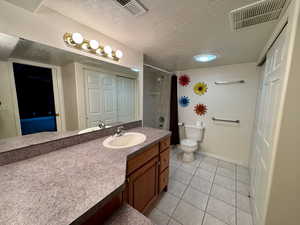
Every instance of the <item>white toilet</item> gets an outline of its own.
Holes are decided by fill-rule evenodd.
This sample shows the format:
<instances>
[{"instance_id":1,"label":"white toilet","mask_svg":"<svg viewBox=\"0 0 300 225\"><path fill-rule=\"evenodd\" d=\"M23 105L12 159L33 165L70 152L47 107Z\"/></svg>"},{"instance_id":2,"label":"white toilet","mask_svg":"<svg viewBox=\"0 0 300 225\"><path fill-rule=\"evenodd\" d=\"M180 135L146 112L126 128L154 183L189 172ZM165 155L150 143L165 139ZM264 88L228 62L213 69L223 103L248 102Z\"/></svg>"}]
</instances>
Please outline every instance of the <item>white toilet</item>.
<instances>
[{"instance_id":1,"label":"white toilet","mask_svg":"<svg viewBox=\"0 0 300 225\"><path fill-rule=\"evenodd\" d=\"M200 144L203 140L203 136L204 126L203 124L195 125L182 125L181 123L180 130L181 130L180 135L181 140L180 141L180 147L183 151L182 157L182 161L186 162L190 162L194 161L195 157L194 155L195 151L199 148Z\"/></svg>"}]
</instances>

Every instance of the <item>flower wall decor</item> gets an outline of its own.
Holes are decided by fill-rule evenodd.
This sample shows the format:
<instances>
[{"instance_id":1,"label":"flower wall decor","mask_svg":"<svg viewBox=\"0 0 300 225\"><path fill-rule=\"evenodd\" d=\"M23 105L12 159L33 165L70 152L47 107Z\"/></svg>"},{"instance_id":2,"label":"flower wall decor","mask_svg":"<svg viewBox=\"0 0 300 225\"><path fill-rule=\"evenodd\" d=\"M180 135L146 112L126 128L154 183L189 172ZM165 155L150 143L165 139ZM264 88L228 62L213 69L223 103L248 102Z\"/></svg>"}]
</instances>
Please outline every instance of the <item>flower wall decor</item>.
<instances>
[{"instance_id":1,"label":"flower wall decor","mask_svg":"<svg viewBox=\"0 0 300 225\"><path fill-rule=\"evenodd\" d=\"M207 112L207 106L203 104L198 104L194 106L194 110L197 115L202 116L206 114Z\"/></svg>"},{"instance_id":2,"label":"flower wall decor","mask_svg":"<svg viewBox=\"0 0 300 225\"><path fill-rule=\"evenodd\" d=\"M182 96L181 98L180 96L179 103L181 107L187 107L189 105L190 101L190 99L186 96Z\"/></svg>"},{"instance_id":3,"label":"flower wall decor","mask_svg":"<svg viewBox=\"0 0 300 225\"><path fill-rule=\"evenodd\" d=\"M194 93L198 95L202 95L206 93L208 88L206 83L202 82L200 82L194 85Z\"/></svg>"},{"instance_id":4,"label":"flower wall decor","mask_svg":"<svg viewBox=\"0 0 300 225\"><path fill-rule=\"evenodd\" d=\"M187 75L181 75L179 78L179 82L181 86L188 86L190 82L190 77Z\"/></svg>"}]
</instances>

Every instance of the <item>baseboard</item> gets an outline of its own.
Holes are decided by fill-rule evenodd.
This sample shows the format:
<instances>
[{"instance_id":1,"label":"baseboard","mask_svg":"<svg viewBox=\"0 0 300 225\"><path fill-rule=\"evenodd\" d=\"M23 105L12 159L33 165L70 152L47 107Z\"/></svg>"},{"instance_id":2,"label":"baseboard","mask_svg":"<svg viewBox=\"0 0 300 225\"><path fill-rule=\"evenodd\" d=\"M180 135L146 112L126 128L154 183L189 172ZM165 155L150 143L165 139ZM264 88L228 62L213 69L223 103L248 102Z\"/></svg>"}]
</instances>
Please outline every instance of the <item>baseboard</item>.
<instances>
[{"instance_id":1,"label":"baseboard","mask_svg":"<svg viewBox=\"0 0 300 225\"><path fill-rule=\"evenodd\" d=\"M212 157L217 158L217 159L225 161L236 164L241 166L249 168L248 167L248 165L245 165L242 163L241 162L226 158L227 157L222 157L218 155L211 153L199 151L196 152L198 153Z\"/></svg>"}]
</instances>

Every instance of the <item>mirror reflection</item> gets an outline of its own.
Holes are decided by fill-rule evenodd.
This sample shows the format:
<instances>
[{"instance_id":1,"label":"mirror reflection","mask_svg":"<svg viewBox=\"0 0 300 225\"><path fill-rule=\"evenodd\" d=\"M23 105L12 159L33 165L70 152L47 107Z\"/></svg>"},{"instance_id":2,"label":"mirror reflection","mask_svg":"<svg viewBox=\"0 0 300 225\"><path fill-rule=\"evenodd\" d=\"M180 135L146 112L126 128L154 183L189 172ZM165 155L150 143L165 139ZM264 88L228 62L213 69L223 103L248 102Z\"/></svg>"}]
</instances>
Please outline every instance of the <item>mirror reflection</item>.
<instances>
[{"instance_id":1,"label":"mirror reflection","mask_svg":"<svg viewBox=\"0 0 300 225\"><path fill-rule=\"evenodd\" d=\"M77 130L81 133L107 128L116 123L123 123L138 120L138 73L128 68L76 54L20 38L0 33L0 138L6 138L43 132L70 131Z\"/></svg>"}]
</instances>

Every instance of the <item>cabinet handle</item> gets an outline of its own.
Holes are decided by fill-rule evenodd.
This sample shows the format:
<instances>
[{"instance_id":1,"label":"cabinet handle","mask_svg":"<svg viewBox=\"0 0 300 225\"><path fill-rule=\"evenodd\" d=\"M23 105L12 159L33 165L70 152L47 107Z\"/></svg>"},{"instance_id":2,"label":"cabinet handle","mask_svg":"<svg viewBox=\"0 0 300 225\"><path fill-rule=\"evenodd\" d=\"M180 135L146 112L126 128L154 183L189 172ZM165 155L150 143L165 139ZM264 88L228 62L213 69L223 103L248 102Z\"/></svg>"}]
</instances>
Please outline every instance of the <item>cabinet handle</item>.
<instances>
[{"instance_id":1,"label":"cabinet handle","mask_svg":"<svg viewBox=\"0 0 300 225\"><path fill-rule=\"evenodd\" d=\"M127 178L126 181L128 184L130 182L129 178Z\"/></svg>"}]
</instances>

